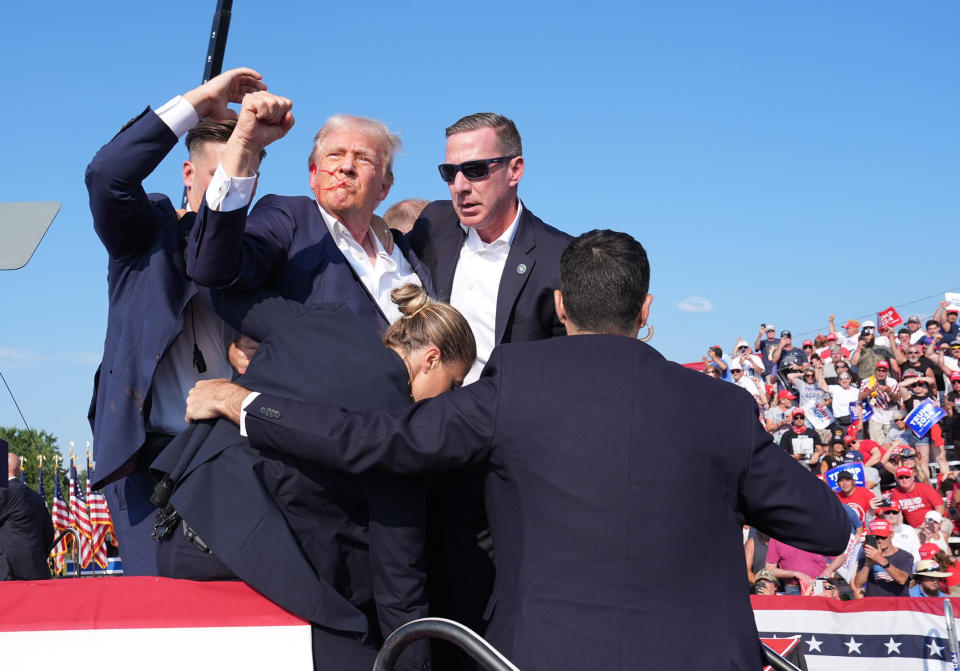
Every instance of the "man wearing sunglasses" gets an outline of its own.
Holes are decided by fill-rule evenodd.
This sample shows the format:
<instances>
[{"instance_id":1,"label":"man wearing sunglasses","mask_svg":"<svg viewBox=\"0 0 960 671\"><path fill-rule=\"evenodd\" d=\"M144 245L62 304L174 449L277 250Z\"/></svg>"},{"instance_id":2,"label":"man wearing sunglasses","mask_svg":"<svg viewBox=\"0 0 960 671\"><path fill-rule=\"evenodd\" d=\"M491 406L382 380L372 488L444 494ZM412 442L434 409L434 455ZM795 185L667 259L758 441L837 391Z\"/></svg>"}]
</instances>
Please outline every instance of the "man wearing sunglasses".
<instances>
[{"instance_id":1,"label":"man wearing sunglasses","mask_svg":"<svg viewBox=\"0 0 960 671\"><path fill-rule=\"evenodd\" d=\"M267 288L288 299L308 304L342 303L379 334L402 315L390 298L390 291L407 283L423 284L429 293L433 291L419 261L411 254L401 234L390 231L382 220L374 219L373 212L386 197L393 183L392 158L401 141L380 121L346 115L331 116L316 135L308 161L312 197L266 195L247 213L258 176L259 162L256 151L283 137L294 124L291 100L263 92L244 97L238 120L197 214L197 234L190 236L186 269L197 283L214 288L248 289Z\"/></svg>"},{"instance_id":2,"label":"man wearing sunglasses","mask_svg":"<svg viewBox=\"0 0 960 671\"><path fill-rule=\"evenodd\" d=\"M559 259L572 237L546 224L532 213L518 197L518 189L525 167L520 134L512 120L494 113L478 113L464 117L446 129L445 163L439 166L440 178L448 184L451 200L431 203L423 212L408 237L414 252L429 268L438 298L449 302L467 317L477 341L477 360L464 383L476 381L494 346L503 343L540 340L565 334L553 308L553 292L558 286Z\"/></svg>"},{"instance_id":3,"label":"man wearing sunglasses","mask_svg":"<svg viewBox=\"0 0 960 671\"><path fill-rule=\"evenodd\" d=\"M897 502L907 524L916 528L924 524L926 512L934 510L942 515L947 514L942 497L933 487L926 483L916 481L913 469L905 466L897 467L895 474L896 487L889 492L891 501Z\"/></svg>"}]
</instances>

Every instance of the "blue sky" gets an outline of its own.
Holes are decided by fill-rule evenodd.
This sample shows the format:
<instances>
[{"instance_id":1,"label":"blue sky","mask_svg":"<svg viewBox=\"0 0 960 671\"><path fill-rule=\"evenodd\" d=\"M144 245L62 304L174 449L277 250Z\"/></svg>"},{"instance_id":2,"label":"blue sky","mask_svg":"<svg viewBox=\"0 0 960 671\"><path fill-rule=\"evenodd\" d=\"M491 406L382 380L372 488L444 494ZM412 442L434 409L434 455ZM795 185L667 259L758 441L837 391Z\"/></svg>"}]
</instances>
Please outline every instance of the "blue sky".
<instances>
[{"instance_id":1,"label":"blue sky","mask_svg":"<svg viewBox=\"0 0 960 671\"><path fill-rule=\"evenodd\" d=\"M496 111L514 118L522 134L527 168L520 190L524 203L545 221L574 235L598 227L627 231L645 244L652 263L654 345L672 360L697 361L710 344L730 348L739 335L752 340L763 321L801 333L825 330L827 313L862 318L890 305L929 315L942 292L960 286L954 260L960 225L958 86L960 5L953 2L505 3L323 3L235 0L224 67L247 65L260 70L271 91L293 99L297 124L263 164L259 193L307 194L306 160L312 136L328 115L342 112L377 117L402 134L404 147L396 162L396 182L384 206L406 197L445 198L448 194L434 167L443 160L443 128L469 112ZM82 175L94 152L134 115L200 83L215 0L138 3L103 0L94 4L15 5L6 8L0 59L6 64L0 122L6 131L0 201L58 200L63 208L26 269L0 273L0 367L31 424L81 446L91 438L86 420L92 377L102 350L106 313L106 255L93 231ZM147 189L180 197L183 150L179 146L147 181ZM6 392L0 388L0 425L23 426Z\"/></svg>"}]
</instances>

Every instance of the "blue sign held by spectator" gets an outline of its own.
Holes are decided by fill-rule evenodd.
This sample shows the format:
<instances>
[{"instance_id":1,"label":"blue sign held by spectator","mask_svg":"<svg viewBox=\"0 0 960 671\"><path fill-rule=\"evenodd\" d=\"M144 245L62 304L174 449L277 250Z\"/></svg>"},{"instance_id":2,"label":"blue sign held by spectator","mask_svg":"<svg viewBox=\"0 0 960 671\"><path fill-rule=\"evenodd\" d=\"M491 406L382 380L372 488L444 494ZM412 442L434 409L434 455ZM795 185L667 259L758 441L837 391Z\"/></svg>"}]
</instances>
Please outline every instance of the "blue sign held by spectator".
<instances>
[{"instance_id":1,"label":"blue sign held by spectator","mask_svg":"<svg viewBox=\"0 0 960 671\"><path fill-rule=\"evenodd\" d=\"M868 401L864 400L859 402L855 401L850 403L850 417L853 419L858 417L857 409L858 405L862 408L862 419L865 424L872 415L873 411Z\"/></svg>"},{"instance_id":2,"label":"blue sign held by spectator","mask_svg":"<svg viewBox=\"0 0 960 671\"><path fill-rule=\"evenodd\" d=\"M915 406L906 419L906 423L917 436L921 438L927 434L936 423L946 416L946 412L931 400L931 399L927 399Z\"/></svg>"},{"instance_id":3,"label":"blue sign held by spectator","mask_svg":"<svg viewBox=\"0 0 960 671\"><path fill-rule=\"evenodd\" d=\"M866 487L864 463L860 462L854 462L852 463L847 463L829 470L825 473L826 482L833 491L839 492L840 489L837 483L837 477L840 473L845 471L850 473L853 477L855 484L860 487Z\"/></svg>"}]
</instances>

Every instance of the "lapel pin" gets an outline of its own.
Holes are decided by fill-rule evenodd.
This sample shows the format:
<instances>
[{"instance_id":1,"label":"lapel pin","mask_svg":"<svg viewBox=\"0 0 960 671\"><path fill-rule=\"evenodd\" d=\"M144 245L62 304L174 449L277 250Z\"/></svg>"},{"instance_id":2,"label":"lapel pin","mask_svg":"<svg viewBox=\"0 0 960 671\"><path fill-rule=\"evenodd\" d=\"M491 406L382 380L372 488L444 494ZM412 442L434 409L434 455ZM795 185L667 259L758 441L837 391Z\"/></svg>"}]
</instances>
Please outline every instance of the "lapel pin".
<instances>
[{"instance_id":1,"label":"lapel pin","mask_svg":"<svg viewBox=\"0 0 960 671\"><path fill-rule=\"evenodd\" d=\"M527 271L527 265L523 263L522 263L517 266L516 271L518 274L522 275L526 273Z\"/></svg>"}]
</instances>

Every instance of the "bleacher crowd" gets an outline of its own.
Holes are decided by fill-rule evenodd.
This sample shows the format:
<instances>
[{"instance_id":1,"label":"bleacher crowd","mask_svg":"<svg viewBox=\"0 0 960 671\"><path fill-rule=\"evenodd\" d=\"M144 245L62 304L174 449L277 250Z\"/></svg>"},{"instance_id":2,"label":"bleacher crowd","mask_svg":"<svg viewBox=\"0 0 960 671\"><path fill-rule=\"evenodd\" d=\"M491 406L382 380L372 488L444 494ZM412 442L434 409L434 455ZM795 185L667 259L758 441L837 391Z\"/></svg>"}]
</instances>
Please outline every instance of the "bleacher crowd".
<instances>
[{"instance_id":1,"label":"bleacher crowd","mask_svg":"<svg viewBox=\"0 0 960 671\"><path fill-rule=\"evenodd\" d=\"M827 332L796 344L790 330L763 323L753 345L739 338L728 354L719 346L710 347L703 359L704 373L743 387L757 402L760 422L786 452L830 486L856 519L857 530L846 553L835 557L825 557L791 547L745 526L744 545L747 570L754 593L817 595L843 599L870 596L943 596L960 594L960 533L953 535L960 521L956 450L960 437L956 406L960 390L960 330L957 305L943 300L929 320L913 314L904 323L879 329L874 321L850 319L837 327L834 314L829 316Z\"/></svg>"}]
</instances>

